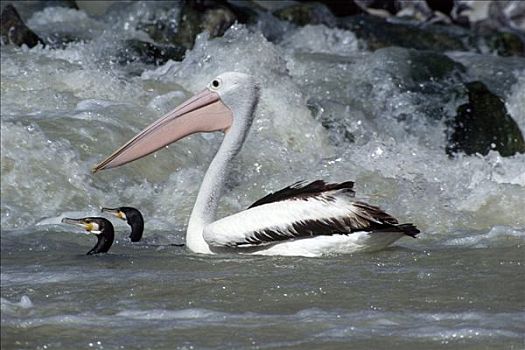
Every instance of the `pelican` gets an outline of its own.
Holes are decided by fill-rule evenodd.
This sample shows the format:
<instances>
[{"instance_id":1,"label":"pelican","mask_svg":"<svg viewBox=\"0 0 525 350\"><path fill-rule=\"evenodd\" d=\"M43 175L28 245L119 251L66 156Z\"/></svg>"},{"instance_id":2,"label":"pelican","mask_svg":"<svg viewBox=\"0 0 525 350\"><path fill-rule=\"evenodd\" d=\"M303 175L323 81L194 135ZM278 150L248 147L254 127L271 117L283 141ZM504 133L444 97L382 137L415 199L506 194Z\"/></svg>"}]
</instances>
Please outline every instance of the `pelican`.
<instances>
[{"instance_id":1,"label":"pelican","mask_svg":"<svg viewBox=\"0 0 525 350\"><path fill-rule=\"evenodd\" d=\"M385 248L403 236L415 237L420 231L412 224L399 224L397 220L377 207L354 200L353 182L329 183L319 180L308 183L302 181L270 194L252 204L248 209L216 221L216 213L228 172L229 164L241 149L253 121L256 107L259 100L259 86L251 75L235 72L222 73L211 81L204 90L191 98L147 127L93 168L93 172L116 167L139 159L191 134L202 132L224 132L224 138L203 179L187 226L186 245L193 253L212 254L233 250L241 253L267 255L305 256L309 257L365 251L375 251Z\"/></svg>"}]
</instances>

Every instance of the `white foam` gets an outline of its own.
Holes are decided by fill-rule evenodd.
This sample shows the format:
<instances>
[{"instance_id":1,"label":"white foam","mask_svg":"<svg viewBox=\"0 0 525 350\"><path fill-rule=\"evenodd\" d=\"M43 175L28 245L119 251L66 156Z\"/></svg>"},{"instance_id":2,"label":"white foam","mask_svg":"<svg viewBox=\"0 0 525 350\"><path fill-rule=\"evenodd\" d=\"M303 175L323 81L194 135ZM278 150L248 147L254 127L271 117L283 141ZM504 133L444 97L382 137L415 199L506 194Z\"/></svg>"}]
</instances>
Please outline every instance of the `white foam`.
<instances>
[{"instance_id":1,"label":"white foam","mask_svg":"<svg viewBox=\"0 0 525 350\"><path fill-rule=\"evenodd\" d=\"M22 295L20 301L18 302L12 302L5 298L0 298L0 302L1 308L2 313L13 314L15 314L22 310L33 308L34 306L29 297L25 295Z\"/></svg>"},{"instance_id":2,"label":"white foam","mask_svg":"<svg viewBox=\"0 0 525 350\"><path fill-rule=\"evenodd\" d=\"M339 55L343 56L354 53L358 51L358 41L356 37L352 32L335 28L329 28L323 25L308 25L299 28L294 32L287 35L280 44L285 50L296 52L325 53Z\"/></svg>"},{"instance_id":3,"label":"white foam","mask_svg":"<svg viewBox=\"0 0 525 350\"><path fill-rule=\"evenodd\" d=\"M100 36L89 42L72 44L62 50L2 48L2 224L6 229L36 224L52 224L65 212L87 213L97 211L100 206L133 205L144 213L151 230L184 229L204 172L221 140L221 135L193 136L132 164L92 176L89 169L144 127L191 94L200 90L215 76L224 71L234 70L254 74L262 86L262 97L253 126L242 151L231 167L231 177L219 211L219 217L243 209L260 197L299 180L323 178L328 181L356 180L357 197L384 208L405 222L413 222L424 231L423 237L466 229L489 231L495 226L518 229L524 225L525 155L502 158L495 151L484 157L466 156L450 159L445 153L445 124L428 118L426 107L442 106L446 115L451 115L462 101L444 100L441 92L454 87L453 81L433 82L436 93L427 95L401 87L409 78L410 63L401 63L406 55L404 50L359 51L353 33L321 26L309 26L296 30L291 37L278 44L271 43L256 29L235 25L221 38L209 39L207 34L201 34L182 62L171 61L160 67L148 69L139 77L130 76L116 65L100 63L112 57L114 42L135 34L122 27L146 5L134 5L120 22L105 28ZM521 76L511 90L507 104L510 112L522 128L525 118L522 114L524 80ZM299 45L299 39L310 36L327 40ZM478 62L480 55L462 55L462 62ZM42 12L34 20L56 23ZM518 61L511 60L499 69L511 69ZM62 11L55 16L69 16L69 11ZM355 142L350 142L345 133L351 133ZM324 121L330 121L328 128L323 126ZM497 89L505 90L505 83Z\"/></svg>"}]
</instances>

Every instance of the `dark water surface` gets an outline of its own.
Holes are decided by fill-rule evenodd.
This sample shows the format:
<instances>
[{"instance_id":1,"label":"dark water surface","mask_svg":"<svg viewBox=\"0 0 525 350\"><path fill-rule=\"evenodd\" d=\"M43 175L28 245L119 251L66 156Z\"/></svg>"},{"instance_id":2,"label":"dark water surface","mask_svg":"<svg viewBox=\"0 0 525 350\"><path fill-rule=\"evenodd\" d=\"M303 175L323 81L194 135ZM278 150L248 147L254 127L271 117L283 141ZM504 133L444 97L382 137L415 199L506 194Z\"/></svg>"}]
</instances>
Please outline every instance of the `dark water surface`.
<instances>
[{"instance_id":1,"label":"dark water surface","mask_svg":"<svg viewBox=\"0 0 525 350\"><path fill-rule=\"evenodd\" d=\"M524 248L517 240L510 246L496 248L440 247L426 239L407 240L380 253L320 258L293 258L238 256L200 256L189 253L183 247L136 245L120 240L107 255L83 256L93 242L85 237L74 237L70 234L47 230L39 232L2 232L2 349L96 348L100 349L165 348L182 349L231 348L294 349L385 349L394 347L406 349L523 349L524 338L525 283L523 265ZM29 297L30 301L16 303L22 296Z\"/></svg>"}]
</instances>

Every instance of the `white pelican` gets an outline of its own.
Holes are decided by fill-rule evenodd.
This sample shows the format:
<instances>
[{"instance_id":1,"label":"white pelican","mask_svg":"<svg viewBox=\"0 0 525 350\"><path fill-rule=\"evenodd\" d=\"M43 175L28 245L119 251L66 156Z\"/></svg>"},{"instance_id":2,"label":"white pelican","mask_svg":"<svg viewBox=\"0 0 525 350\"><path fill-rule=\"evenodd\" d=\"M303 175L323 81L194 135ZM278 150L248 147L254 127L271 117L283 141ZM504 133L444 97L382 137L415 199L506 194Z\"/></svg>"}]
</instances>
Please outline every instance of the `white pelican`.
<instances>
[{"instance_id":1,"label":"white pelican","mask_svg":"<svg viewBox=\"0 0 525 350\"><path fill-rule=\"evenodd\" d=\"M187 228L186 243L190 250L197 253L208 254L234 250L243 253L270 255L310 256L380 250L406 235L414 237L420 232L413 224L399 224L397 220L377 207L354 200L353 182L328 184L320 180L309 183L299 182L260 199L247 209L233 215L217 220L215 216L228 171L228 165L240 150L252 123L259 98L259 88L253 76L229 71L213 79L205 89L147 127L94 168L93 172L116 167L143 157L165 146L194 133L222 131L225 136L203 179Z\"/></svg>"}]
</instances>

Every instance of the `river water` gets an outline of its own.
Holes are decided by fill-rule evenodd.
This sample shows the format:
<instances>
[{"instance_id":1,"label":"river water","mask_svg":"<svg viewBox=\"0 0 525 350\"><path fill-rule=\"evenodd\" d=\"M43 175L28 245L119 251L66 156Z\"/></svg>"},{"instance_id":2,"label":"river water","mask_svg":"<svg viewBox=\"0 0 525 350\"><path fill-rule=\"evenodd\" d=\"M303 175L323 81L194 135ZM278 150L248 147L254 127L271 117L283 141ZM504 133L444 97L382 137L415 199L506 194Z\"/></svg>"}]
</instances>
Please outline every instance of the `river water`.
<instances>
[{"instance_id":1,"label":"river water","mask_svg":"<svg viewBox=\"0 0 525 350\"><path fill-rule=\"evenodd\" d=\"M145 36L131 28L151 5L139 3L95 19L82 11L56 8L34 13L27 22L39 35L60 28L83 39L62 49L1 47L1 344L3 349L122 349L145 348L194 349L272 348L309 349L523 349L525 345L525 154L502 159L496 151L484 156L446 156L445 120L464 101L451 95L460 82L454 73L444 79L431 79L418 89L410 77L405 49L391 48L368 52L350 31L316 26L289 29L285 38L269 43L263 34L288 28L282 23L233 26L222 38L210 39L202 33L184 60L155 67L135 62L123 66L118 59L123 39ZM383 252L316 258L228 256L198 256L169 243L183 243L185 226L203 175L221 140L221 135L195 135L149 157L120 168L92 175L90 168L156 118L202 88L216 75L225 71L240 71L254 74L262 84L262 98L250 135L234 164L218 216L241 210L263 195L302 179L355 180L358 197L383 208L405 222L413 222L423 231L417 239L405 238ZM525 131L525 59L451 51L446 54L466 66L461 76L481 80L505 99L510 115ZM99 207L134 206L144 212L146 229L142 243L127 242L128 226L114 221L117 239L108 255L84 256L95 240L70 227L59 224L61 218L100 215Z\"/></svg>"}]
</instances>

